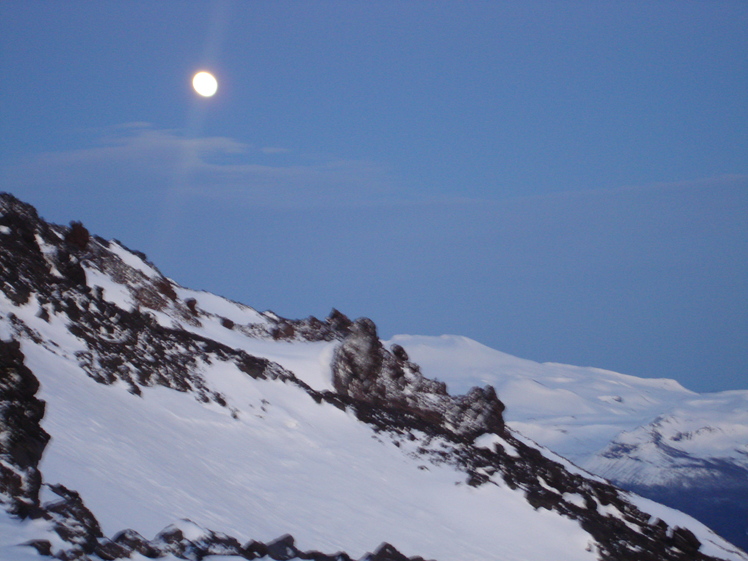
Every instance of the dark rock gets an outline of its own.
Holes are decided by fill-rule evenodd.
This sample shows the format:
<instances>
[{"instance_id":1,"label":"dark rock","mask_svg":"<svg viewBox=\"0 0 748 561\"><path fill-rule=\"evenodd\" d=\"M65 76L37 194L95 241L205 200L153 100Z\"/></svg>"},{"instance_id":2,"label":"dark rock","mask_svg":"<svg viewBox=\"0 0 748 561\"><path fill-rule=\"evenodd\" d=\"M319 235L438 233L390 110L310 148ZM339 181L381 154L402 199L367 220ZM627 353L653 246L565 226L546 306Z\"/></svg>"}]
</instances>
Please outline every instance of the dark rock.
<instances>
[{"instance_id":1,"label":"dark rock","mask_svg":"<svg viewBox=\"0 0 748 561\"><path fill-rule=\"evenodd\" d=\"M63 540L76 546L86 553L93 553L98 544L98 539L103 537L99 524L94 515L85 505L77 492L68 489L61 484L48 486L52 491L59 496L61 500L44 505L44 517L52 522L54 530Z\"/></svg>"},{"instance_id":2,"label":"dark rock","mask_svg":"<svg viewBox=\"0 0 748 561\"><path fill-rule=\"evenodd\" d=\"M390 348L392 353L399 362L403 363L409 361L409 357L405 349L401 345L397 344L392 344Z\"/></svg>"},{"instance_id":3,"label":"dark rock","mask_svg":"<svg viewBox=\"0 0 748 561\"><path fill-rule=\"evenodd\" d=\"M53 555L51 550L52 546L48 540L32 540L22 545L29 546L35 548L40 555L49 556Z\"/></svg>"},{"instance_id":4,"label":"dark rock","mask_svg":"<svg viewBox=\"0 0 748 561\"><path fill-rule=\"evenodd\" d=\"M372 401L378 398L385 398L384 380L378 385L384 360L385 352L379 340L374 322L367 318L358 318L351 327L349 335L336 350L333 362L333 384L336 391L364 401Z\"/></svg>"},{"instance_id":5,"label":"dark rock","mask_svg":"<svg viewBox=\"0 0 748 561\"><path fill-rule=\"evenodd\" d=\"M158 534L151 544L158 551L159 555L171 554L180 558L199 561L206 557L214 555L235 556L242 555L244 551L239 542L234 537L204 529L198 539L188 539L180 528L172 525L168 527ZM184 521L190 524L192 522Z\"/></svg>"},{"instance_id":6,"label":"dark rock","mask_svg":"<svg viewBox=\"0 0 748 561\"><path fill-rule=\"evenodd\" d=\"M76 546L69 549L60 551L55 554L55 558L61 561L91 561L88 553L81 548Z\"/></svg>"},{"instance_id":7,"label":"dark rock","mask_svg":"<svg viewBox=\"0 0 748 561\"><path fill-rule=\"evenodd\" d=\"M192 549L196 559L201 559L205 557L218 555L225 556L232 556L241 555L242 548L238 540L230 536L220 533L209 531L208 536L204 539L194 543Z\"/></svg>"},{"instance_id":8,"label":"dark rock","mask_svg":"<svg viewBox=\"0 0 748 561\"><path fill-rule=\"evenodd\" d=\"M469 439L473 439L481 434L488 432L502 434L504 430L503 412L505 408L504 404L499 400L493 386L485 386L484 388L474 387L466 394L455 398L447 412L446 419L454 428L455 432Z\"/></svg>"},{"instance_id":9,"label":"dark rock","mask_svg":"<svg viewBox=\"0 0 748 561\"><path fill-rule=\"evenodd\" d=\"M34 375L24 364L25 359L18 341L0 341L0 426L4 433L4 438L0 439L0 456L4 461L0 463L0 493L7 497L10 512L23 518L38 515L39 500L38 495L41 484L41 475L37 467L50 437L40 426L45 410L45 403L35 397L39 384Z\"/></svg>"},{"instance_id":10,"label":"dark rock","mask_svg":"<svg viewBox=\"0 0 748 561\"><path fill-rule=\"evenodd\" d=\"M687 554L694 554L698 552L701 546L701 543L691 531L685 528L680 527L676 527L673 529L671 541L672 545Z\"/></svg>"},{"instance_id":11,"label":"dark rock","mask_svg":"<svg viewBox=\"0 0 748 561\"><path fill-rule=\"evenodd\" d=\"M50 319L49 311L47 307L43 305L40 305L39 311L37 312L36 317L38 317L48 323L49 323Z\"/></svg>"},{"instance_id":12,"label":"dark rock","mask_svg":"<svg viewBox=\"0 0 748 561\"><path fill-rule=\"evenodd\" d=\"M410 561L407 557L401 553L393 546L385 542L378 547L373 554L367 556L361 561Z\"/></svg>"},{"instance_id":13,"label":"dark rock","mask_svg":"<svg viewBox=\"0 0 748 561\"><path fill-rule=\"evenodd\" d=\"M322 321L313 316L299 320L293 320L279 317L271 313L265 313L266 317L273 325L268 332L271 337L276 340L334 341L344 339L349 333L351 322L346 316L334 308L326 320Z\"/></svg>"},{"instance_id":14,"label":"dark rock","mask_svg":"<svg viewBox=\"0 0 748 561\"><path fill-rule=\"evenodd\" d=\"M44 241L55 236L48 227L39 232L42 222L34 208L30 205L23 203L8 193L0 193L0 225L7 227L11 233L0 236L0 288L15 305L22 305L27 303L31 294L37 287L39 279L46 279L50 276L50 266L41 250L37 241L37 233L40 233L40 239Z\"/></svg>"},{"instance_id":15,"label":"dark rock","mask_svg":"<svg viewBox=\"0 0 748 561\"><path fill-rule=\"evenodd\" d=\"M407 352L398 345L393 345L391 353L385 349L378 337L375 324L369 318L359 318L352 324L349 334L337 348L333 358L333 386L338 393L366 403L391 409L399 409L460 438L470 440L483 433L490 432L501 434L504 430L503 412L504 406L490 386L483 388L473 388L466 396L450 397L445 384L425 377L421 374L419 366L409 362Z\"/></svg>"},{"instance_id":16,"label":"dark rock","mask_svg":"<svg viewBox=\"0 0 748 561\"><path fill-rule=\"evenodd\" d=\"M277 327L272 330L272 336L274 340L289 340L293 339L296 333L296 329L292 323L284 320L278 323Z\"/></svg>"},{"instance_id":17,"label":"dark rock","mask_svg":"<svg viewBox=\"0 0 748 561\"><path fill-rule=\"evenodd\" d=\"M136 552L148 558L156 558L160 556L160 551L136 531L129 529L116 534L112 541L130 552Z\"/></svg>"},{"instance_id":18,"label":"dark rock","mask_svg":"<svg viewBox=\"0 0 748 561\"><path fill-rule=\"evenodd\" d=\"M350 319L344 314L334 308L333 308L327 319L327 323L332 331L337 337L335 338L344 338L349 334L352 323Z\"/></svg>"},{"instance_id":19,"label":"dark rock","mask_svg":"<svg viewBox=\"0 0 748 561\"><path fill-rule=\"evenodd\" d=\"M173 302L177 300L178 296L171 282L163 276L154 282L154 287L163 295ZM193 308L196 303L195 299L186 299L185 303L193 313L196 313Z\"/></svg>"},{"instance_id":20,"label":"dark rock","mask_svg":"<svg viewBox=\"0 0 748 561\"><path fill-rule=\"evenodd\" d=\"M118 559L129 558L133 552L133 550L107 539L104 539L99 542L95 549L94 553L104 561L113 561Z\"/></svg>"},{"instance_id":21,"label":"dark rock","mask_svg":"<svg viewBox=\"0 0 748 561\"><path fill-rule=\"evenodd\" d=\"M74 286L82 290L86 289L86 275L84 270L80 263L78 256L70 253L66 247L58 247L56 257L56 267L70 286Z\"/></svg>"},{"instance_id":22,"label":"dark rock","mask_svg":"<svg viewBox=\"0 0 748 561\"><path fill-rule=\"evenodd\" d=\"M295 539L290 535L287 534L267 544L267 555L277 561L286 561L294 558L298 556L299 552L295 545Z\"/></svg>"},{"instance_id":23,"label":"dark rock","mask_svg":"<svg viewBox=\"0 0 748 561\"><path fill-rule=\"evenodd\" d=\"M172 554L178 557L184 558L185 552L191 544L184 536L182 530L174 526L169 526L160 532L156 537L153 542L161 554Z\"/></svg>"},{"instance_id":24,"label":"dark rock","mask_svg":"<svg viewBox=\"0 0 748 561\"><path fill-rule=\"evenodd\" d=\"M70 228L65 236L65 241L77 251L86 251L90 238L90 234L80 221L72 221L70 224Z\"/></svg>"},{"instance_id":25,"label":"dark rock","mask_svg":"<svg viewBox=\"0 0 748 561\"><path fill-rule=\"evenodd\" d=\"M331 555L322 553L318 551L312 551L306 552L299 552L298 557L299 559L315 561L351 561L351 559L346 553L340 552Z\"/></svg>"},{"instance_id":26,"label":"dark rock","mask_svg":"<svg viewBox=\"0 0 748 561\"><path fill-rule=\"evenodd\" d=\"M254 559L267 556L268 552L267 545L262 542L251 540L242 547L241 551L241 555L248 559Z\"/></svg>"}]
</instances>

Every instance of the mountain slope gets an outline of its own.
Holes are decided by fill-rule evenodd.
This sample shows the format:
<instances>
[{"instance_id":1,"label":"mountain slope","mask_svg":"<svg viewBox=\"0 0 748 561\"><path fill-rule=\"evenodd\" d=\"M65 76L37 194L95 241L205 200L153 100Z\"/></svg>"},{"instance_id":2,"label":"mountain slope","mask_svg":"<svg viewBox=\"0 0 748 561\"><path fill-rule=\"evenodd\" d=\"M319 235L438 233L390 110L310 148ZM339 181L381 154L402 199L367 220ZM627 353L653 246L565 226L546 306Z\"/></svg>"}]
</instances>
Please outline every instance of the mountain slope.
<instances>
[{"instance_id":1,"label":"mountain slope","mask_svg":"<svg viewBox=\"0 0 748 561\"><path fill-rule=\"evenodd\" d=\"M656 499L696 516L736 544L748 548L748 391L734 391L697 395L672 380L639 378L598 369L556 364L541 364L513 357L458 336L429 337L404 335L393 338L392 342L402 345L427 375L442 379L455 391L463 391L472 384L492 384L507 405L506 420L508 425L593 472L614 481L618 485Z\"/></svg>"},{"instance_id":2,"label":"mountain slope","mask_svg":"<svg viewBox=\"0 0 748 561\"><path fill-rule=\"evenodd\" d=\"M29 541L38 552L62 559L176 558L197 559L216 554L232 558L394 560L418 555L436 559L567 560L748 560L747 556L689 517L614 488L509 429L504 425L504 406L492 388L476 388L459 397L448 394L444 385L426 377L401 346L383 347L370 320L351 321L335 310L327 319L288 320L174 284L141 255L117 243L90 236L81 224L62 227L44 223L32 208L8 195L0 195L0 261L2 277L0 328L3 437L0 441L0 496L7 514L0 519L0 559L29 558ZM381 545L373 555L365 553L384 540L395 545Z\"/></svg>"}]
</instances>

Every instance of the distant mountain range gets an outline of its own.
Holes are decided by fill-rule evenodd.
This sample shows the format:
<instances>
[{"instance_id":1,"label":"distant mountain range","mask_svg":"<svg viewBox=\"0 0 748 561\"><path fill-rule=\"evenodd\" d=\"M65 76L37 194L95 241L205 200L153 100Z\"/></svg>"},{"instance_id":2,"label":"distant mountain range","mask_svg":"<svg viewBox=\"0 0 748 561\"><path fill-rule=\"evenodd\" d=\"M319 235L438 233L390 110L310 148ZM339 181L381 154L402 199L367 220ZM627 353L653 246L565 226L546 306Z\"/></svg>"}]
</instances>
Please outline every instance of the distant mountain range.
<instances>
[{"instance_id":1,"label":"distant mountain range","mask_svg":"<svg viewBox=\"0 0 748 561\"><path fill-rule=\"evenodd\" d=\"M143 254L90 234L82 223L60 226L44 222L32 207L7 194L0 194L0 503L0 560L26 561L44 556L61 560L170 559L253 559L338 561L497 560L700 561L714 559L748 561L748 555L690 516L616 487L577 465L644 487L699 489L707 472L720 490L731 473L739 483L745 468L745 391L699 396L667 380L645 380L603 371L519 360L460 337L433 338L400 336L385 344L370 319L352 320L334 309L327 319L290 320L181 285L165 277Z\"/></svg>"}]
</instances>

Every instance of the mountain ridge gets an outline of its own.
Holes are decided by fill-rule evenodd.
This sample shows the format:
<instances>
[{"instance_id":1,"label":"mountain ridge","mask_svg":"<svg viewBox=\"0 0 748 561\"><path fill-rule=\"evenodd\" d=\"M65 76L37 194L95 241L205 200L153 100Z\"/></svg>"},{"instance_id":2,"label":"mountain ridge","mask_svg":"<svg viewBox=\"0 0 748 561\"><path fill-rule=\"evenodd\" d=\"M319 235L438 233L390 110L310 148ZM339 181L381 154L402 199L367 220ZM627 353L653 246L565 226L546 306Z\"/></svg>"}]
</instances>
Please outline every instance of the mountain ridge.
<instances>
[{"instance_id":1,"label":"mountain ridge","mask_svg":"<svg viewBox=\"0 0 748 561\"><path fill-rule=\"evenodd\" d=\"M29 511L10 513L48 524L33 544L37 551L62 559L111 559L155 553L188 559L220 554L252 558L268 556L274 559L342 558L298 548L287 537L234 548L239 541L219 531L237 525L236 492L271 518L255 514L254 526L261 533L287 524L307 543L348 543L359 552L371 531L395 534L414 553L441 552L449 558L473 559L503 543L502 559L532 559L555 542L571 548L563 559L713 559L746 559L745 555L695 522L622 492L507 429L503 418L504 406L494 390L480 387L461 396L449 396L444 385L424 376L401 345L384 348L370 319L351 321L334 309L327 319L288 320L221 299L219 305L236 313L232 318L206 310L217 299L178 286L139 255L120 244L92 236L77 222L66 228L45 223L31 207L8 195L0 195L0 260L3 266L1 339L9 346L2 374L8 381L25 368L41 379L41 392L48 405L42 424L53 435L38 466L25 465L9 447L0 449L6 462L32 482L23 493L5 484L3 502L30 501ZM190 504L215 511L205 513L215 530L196 530L192 523L140 541L137 530L116 524L149 512L154 524ZM512 504L512 517L544 528L547 544L524 542L512 536L510 519L501 518L504 531L472 514L462 521L474 502L487 512ZM364 531L336 511L350 509L351 497L361 497L357 504L392 505L385 511L349 513L368 522ZM165 498L149 504L128 504L126 486L141 494L157 488ZM363 557L371 561L408 558L388 544ZM459 506L455 512L441 504L425 490L434 488ZM406 532L403 527L427 527L431 523L430 542ZM66 480L34 487L34 472ZM307 464L336 475L312 473L312 487L298 483L310 477ZM3 403L13 408L21 402L3 387ZM203 450L195 464L180 442ZM234 477L240 482L226 490L212 479L219 472L227 486ZM139 442L128 425L161 445ZM46 488L59 498L44 502L38 493ZM185 496L179 483L201 483ZM358 470L354 475L335 461L341 459ZM475 525L498 533L499 538L475 530ZM314 519L321 506L330 520ZM404 509L413 515L406 519L393 514ZM210 503L210 494L221 496L224 503ZM294 507L271 500L285 496ZM140 465L118 448L139 456ZM118 514L107 498L118 498ZM374 481L392 473L386 485ZM175 474L184 471L191 476L181 481ZM27 387L22 399L34 403ZM374 485L362 489L360 477ZM314 501L306 496L323 488ZM90 453L98 445L104 453Z\"/></svg>"},{"instance_id":2,"label":"mountain ridge","mask_svg":"<svg viewBox=\"0 0 748 561\"><path fill-rule=\"evenodd\" d=\"M612 480L618 485L697 516L739 545L748 546L748 390L736 390L700 394L687 389L674 380L640 378L596 368L538 362L516 358L460 336L433 337L402 335L393 337L390 342L404 346L427 375L436 376L458 391L477 383L492 384L509 406L505 414L508 426L532 438L592 472Z\"/></svg>"}]
</instances>

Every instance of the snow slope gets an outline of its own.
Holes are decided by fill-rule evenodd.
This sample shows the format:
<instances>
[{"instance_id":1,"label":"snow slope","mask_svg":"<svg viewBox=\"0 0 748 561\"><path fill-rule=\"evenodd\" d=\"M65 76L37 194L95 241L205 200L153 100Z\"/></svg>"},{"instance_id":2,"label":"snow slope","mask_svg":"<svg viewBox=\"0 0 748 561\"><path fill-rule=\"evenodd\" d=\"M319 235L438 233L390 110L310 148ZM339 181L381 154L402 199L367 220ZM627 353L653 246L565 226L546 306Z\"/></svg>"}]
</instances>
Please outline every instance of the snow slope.
<instances>
[{"instance_id":1,"label":"snow slope","mask_svg":"<svg viewBox=\"0 0 748 561\"><path fill-rule=\"evenodd\" d=\"M120 244L90 239L80 228L71 236L72 229L46 225L29 208L0 195L15 215L0 217L9 240L0 255L6 264L0 293L0 341L19 340L24 357L22 364L40 384L37 396L47 402L41 425L51 436L38 467L46 486L41 488L41 511L49 516L21 521L0 513L0 561L30 558L29 549L17 546L31 538L67 548L55 521L53 503L65 494L80 497L109 537L124 529L136 531L155 543L166 527L180 531L188 541L206 536L209 530L267 542L292 533L300 550L340 551L359 559L386 539L406 555L444 560L594 560L624 550L646 553L647 559L722 559L748 561L747 556L691 517L620 491L518 433L504 430L500 411L473 436L455 431L464 419L485 419L485 404L501 405L489 390L475 398L453 401L434 390L438 385L400 383L405 392L432 388L404 406L342 394L338 378L333 379L336 351L359 352L346 367L368 369L366 376L400 375L418 381L419 368L397 350L383 351L332 313L328 321L282 319L208 293L189 290L163 277L145 258ZM551 378L566 388L527 380L526 372L540 378L543 365L520 361L461 338L399 338L426 375L452 381L454 390L467 390L445 375L471 363L470 375L482 378L496 374L496 359L517 375L498 391L509 404L516 398L528 428L550 428L530 415L533 401L546 405L550 419L565 420L570 430L586 431L577 414L602 421L591 430L599 439L617 424L601 422L617 410L643 417L675 395L694 395L668 380L647 383L617 374L549 365ZM3 411L17 411L37 390L24 393L13 385L25 378L4 342L3 390L16 402L0 402ZM23 457L6 446L16 427L8 421L0 440L3 473L32 473L35 466L22 466ZM417 404L433 400L463 410L449 418ZM586 396L571 389L596 386L597 400L585 404ZM6 485L0 500L19 490ZM389 371L374 359L389 360Z\"/></svg>"},{"instance_id":2,"label":"snow slope","mask_svg":"<svg viewBox=\"0 0 748 561\"><path fill-rule=\"evenodd\" d=\"M342 550L358 558L385 538L406 554L438 559L529 561L534 559L597 560L590 537L576 522L552 512L532 508L522 493L503 485L466 486L464 473L447 464L434 465L415 453L422 443L379 437L349 413L314 401L304 391L279 381L252 379L227 362L203 366L208 385L226 395L230 408L198 402L192 395L160 387L147 388L140 398L121 385L105 386L94 381L75 363L74 354L82 345L69 334L61 318L46 322L36 317L36 306L26 306L18 316L54 347L25 340L23 347L28 365L41 381L40 397L49 404L42 426L53 436L40 466L46 480L76 489L109 535L128 527L149 537L182 518L238 536L269 541L287 532L295 536L300 548L334 552ZM317 381L327 344L264 342L266 355L293 363L300 377ZM704 543L703 551L727 559L747 559L697 523L681 514L657 505L660 519L685 521ZM259 343L248 339L248 348ZM7 323L0 332L9 333Z\"/></svg>"},{"instance_id":3,"label":"snow slope","mask_svg":"<svg viewBox=\"0 0 748 561\"><path fill-rule=\"evenodd\" d=\"M476 488L465 485L465 475L446 464L439 466L409 456L419 443L395 445L389 438L379 438L351 415L332 406L315 403L305 392L279 381L256 381L229 364L205 365L205 377L239 412L237 420L218 405L200 403L190 395L163 388L148 388L140 398L122 387L98 385L71 360L76 342L63 335L64 326L39 320L29 307L22 318L44 337L68 344L56 354L34 343L24 343L27 364L41 380L40 397L49 403L43 426L53 437L40 466L46 480L76 489L109 535L129 527L149 537L181 518L228 533L268 541L288 532L294 535L301 549L343 550L358 558L385 538L407 555L420 555L431 558L475 560L499 557L508 561L535 559L590 560L597 558L588 548L589 536L575 522L551 512L534 510L519 492L493 485ZM304 345L310 378L316 377L321 346ZM289 343L277 343L282 358ZM297 373L306 373L297 354Z\"/></svg>"},{"instance_id":4,"label":"snow slope","mask_svg":"<svg viewBox=\"0 0 748 561\"><path fill-rule=\"evenodd\" d=\"M459 392L476 383L491 383L507 406L504 415L508 425L589 470L621 485L693 513L745 548L748 543L748 390L701 394L689 391L673 380L639 378L599 369L548 363L542 364L505 354L464 337L448 336L435 337L399 335L391 340L403 346L412 358L422 366L424 374L446 381L451 391Z\"/></svg>"}]
</instances>

